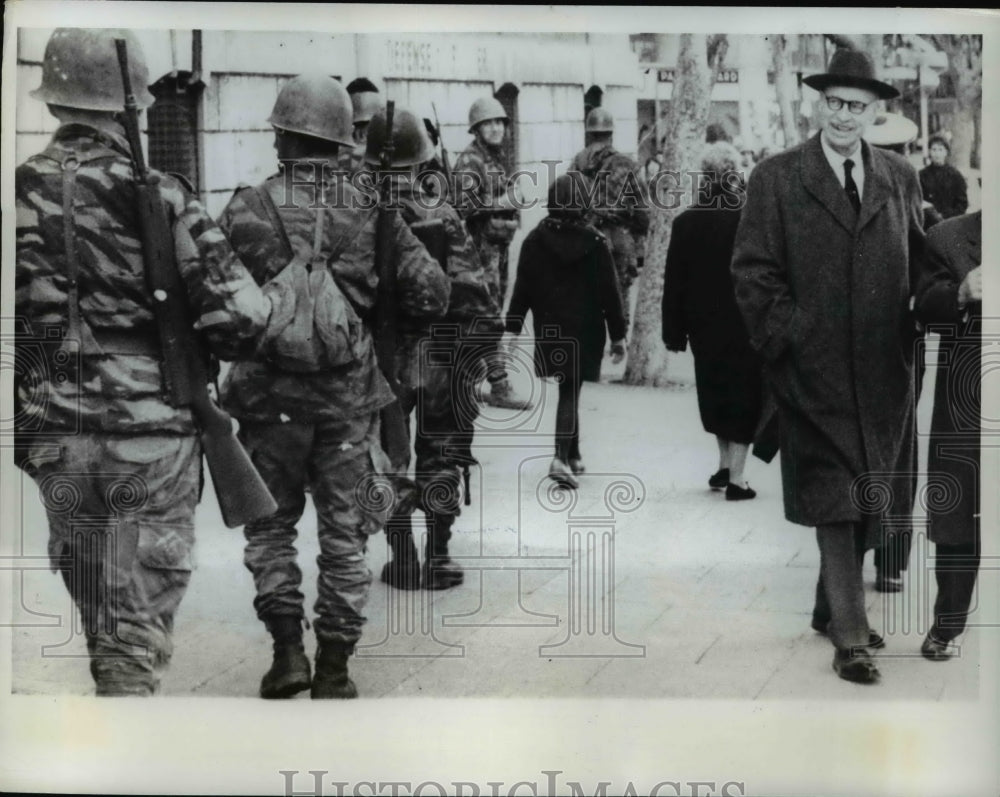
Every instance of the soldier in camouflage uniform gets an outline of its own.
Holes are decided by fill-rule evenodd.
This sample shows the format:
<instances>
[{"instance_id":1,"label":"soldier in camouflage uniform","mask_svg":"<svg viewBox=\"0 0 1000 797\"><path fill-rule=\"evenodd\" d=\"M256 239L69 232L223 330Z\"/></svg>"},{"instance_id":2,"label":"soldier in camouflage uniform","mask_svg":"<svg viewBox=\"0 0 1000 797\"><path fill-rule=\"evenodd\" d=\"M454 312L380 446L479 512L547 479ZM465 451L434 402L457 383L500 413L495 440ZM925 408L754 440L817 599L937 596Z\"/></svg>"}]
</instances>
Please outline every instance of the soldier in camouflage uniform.
<instances>
[{"instance_id":1,"label":"soldier in camouflage uniform","mask_svg":"<svg viewBox=\"0 0 1000 797\"><path fill-rule=\"evenodd\" d=\"M630 289L644 263L645 239L649 224L649 213L645 188L638 176L639 168L631 158L616 151L612 145L613 119L609 111L600 107L592 109L586 119L585 128L592 142L574 157L570 169L581 172L594 182L595 199L588 221L606 236L612 252L625 308L627 329L630 316Z\"/></svg>"},{"instance_id":2,"label":"soldier in camouflage uniform","mask_svg":"<svg viewBox=\"0 0 1000 797\"><path fill-rule=\"evenodd\" d=\"M501 159L501 147L506 131L507 115L499 101L491 97L475 100L469 111L469 132L475 136L469 147L459 155L453 170L452 200L465 221L491 285L495 301L502 308L506 297L509 266L509 246L518 225L516 208L510 195L512 187ZM515 395L508 379L498 337L496 349L489 359L487 378L491 389L483 398L493 406L509 409L530 409L531 403Z\"/></svg>"},{"instance_id":3,"label":"soldier in camouflage uniform","mask_svg":"<svg viewBox=\"0 0 1000 797\"><path fill-rule=\"evenodd\" d=\"M340 166L352 176L367 171L364 161L368 128L372 117L384 106L377 88L368 78L360 77L348 83L346 88L352 102L353 136L354 146L342 153Z\"/></svg>"},{"instance_id":4,"label":"soldier in camouflage uniform","mask_svg":"<svg viewBox=\"0 0 1000 797\"><path fill-rule=\"evenodd\" d=\"M246 526L245 564L253 575L257 592L255 610L274 638L274 662L261 684L261 697L286 698L312 685L312 698L351 698L358 694L347 672L347 660L361 634L371 578L365 559L368 537L382 528L386 508L360 502L359 491L389 464L379 444L379 411L395 399L378 367L367 327L365 355L346 365L313 373L293 373L264 360L236 362L223 387L224 406L241 422L241 438L280 507L273 517ZM363 320L371 320L378 282L373 260L377 214L369 199L337 178L338 147L351 145L351 105L345 89L331 77L316 74L296 77L281 90L269 121L275 129L275 146L286 170L258 186L238 189L221 216L220 225L257 282L264 285L284 269L294 252L322 254L341 291ZM402 220L397 219L390 244L398 260L398 309L404 317L428 321L443 315L450 290L446 276ZM316 507L320 548L315 628L318 641L315 675L311 680L302 640L303 596L295 546L296 526L303 514L307 485ZM314 164L319 160L329 168L316 175ZM322 208L311 207L317 194Z\"/></svg>"},{"instance_id":5,"label":"soldier in camouflage uniform","mask_svg":"<svg viewBox=\"0 0 1000 797\"><path fill-rule=\"evenodd\" d=\"M113 38L127 39L131 76L139 107L152 105L147 72L138 42L126 31L58 29L46 45L41 87L32 92L62 122L46 149L16 169L16 311L19 323L17 404L18 464L38 482L49 518L49 552L52 569L60 571L82 617L97 695L152 695L172 653L173 620L191 576L195 508L202 490L201 449L191 409L167 403L152 296L147 292L129 146L117 117L125 102ZM254 346L272 308L199 202L174 179L162 174L160 186L175 240L178 268L196 318L211 314L213 321L206 338L215 354L229 359Z\"/></svg>"},{"instance_id":6,"label":"soldier in camouflage uniform","mask_svg":"<svg viewBox=\"0 0 1000 797\"><path fill-rule=\"evenodd\" d=\"M398 589L445 589L463 583L462 568L448 557L448 543L456 516L460 513L460 467L470 464L474 421L478 409L473 394L480 363L486 352L468 340L474 325L477 336L489 337L502 331L499 309L473 243L454 208L424 191L418 178L422 168L435 154L421 119L406 109L396 108L394 120L394 169L410 168L410 173L394 176L393 197L399 201L402 217L410 226L431 221L440 225L441 252L431 252L440 258L452 286L447 313L429 339L425 327L400 327L395 370L402 391L401 404L407 416L416 408L415 473L428 533L422 570L413 540L409 514L395 514L386 526L393 558L385 565L380 579ZM380 111L371 121L366 161L376 166L385 141L385 114Z\"/></svg>"}]
</instances>

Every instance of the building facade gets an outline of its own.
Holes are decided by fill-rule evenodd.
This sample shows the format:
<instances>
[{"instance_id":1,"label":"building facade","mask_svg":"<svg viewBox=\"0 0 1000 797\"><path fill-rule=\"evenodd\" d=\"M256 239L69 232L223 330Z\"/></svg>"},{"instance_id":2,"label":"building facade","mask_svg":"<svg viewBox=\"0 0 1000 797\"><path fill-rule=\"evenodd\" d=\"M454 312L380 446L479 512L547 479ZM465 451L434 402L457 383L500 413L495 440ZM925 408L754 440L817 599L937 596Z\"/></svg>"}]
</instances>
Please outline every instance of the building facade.
<instances>
[{"instance_id":1,"label":"building facade","mask_svg":"<svg viewBox=\"0 0 1000 797\"><path fill-rule=\"evenodd\" d=\"M188 177L214 216L220 212L239 183L256 183L276 170L272 128L266 121L282 83L298 73L320 69L345 82L361 76L371 79L388 98L432 119L436 107L445 144L453 158L469 144L467 109L477 97L492 95L501 101L512 121L507 166L541 176L521 178L522 190L528 198L543 196L553 167L558 173L584 144L583 120L588 109L596 104L611 109L616 121L616 142L622 150L635 154L638 62L626 35L560 34L333 34L329 33L204 30L136 30L149 62L152 91L158 100L146 117L150 165ZM18 41L18 87L16 157L18 164L44 147L57 122L28 92L40 84L44 48L52 30L20 29Z\"/></svg>"}]
</instances>

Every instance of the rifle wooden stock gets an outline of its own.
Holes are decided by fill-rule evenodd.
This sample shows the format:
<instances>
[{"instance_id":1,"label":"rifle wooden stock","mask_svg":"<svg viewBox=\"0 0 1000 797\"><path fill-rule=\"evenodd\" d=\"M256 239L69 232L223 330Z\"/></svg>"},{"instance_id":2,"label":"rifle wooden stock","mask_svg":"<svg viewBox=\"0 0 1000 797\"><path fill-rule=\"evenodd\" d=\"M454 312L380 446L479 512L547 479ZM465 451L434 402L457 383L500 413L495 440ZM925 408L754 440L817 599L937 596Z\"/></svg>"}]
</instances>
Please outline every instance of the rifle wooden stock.
<instances>
[{"instance_id":1,"label":"rifle wooden stock","mask_svg":"<svg viewBox=\"0 0 1000 797\"><path fill-rule=\"evenodd\" d=\"M186 291L176 263L173 234L161 194L158 177L150 174L144 162L138 124L138 113L129 78L125 40L115 40L126 97L124 124L135 167L137 209L147 286L153 298L153 308L160 334L162 365L169 403L174 407L189 406L200 429L201 441L225 524L231 528L269 516L277 510L277 505L246 452L235 436L231 417L214 403L208 391L210 376L204 349L194 329Z\"/></svg>"}]
</instances>

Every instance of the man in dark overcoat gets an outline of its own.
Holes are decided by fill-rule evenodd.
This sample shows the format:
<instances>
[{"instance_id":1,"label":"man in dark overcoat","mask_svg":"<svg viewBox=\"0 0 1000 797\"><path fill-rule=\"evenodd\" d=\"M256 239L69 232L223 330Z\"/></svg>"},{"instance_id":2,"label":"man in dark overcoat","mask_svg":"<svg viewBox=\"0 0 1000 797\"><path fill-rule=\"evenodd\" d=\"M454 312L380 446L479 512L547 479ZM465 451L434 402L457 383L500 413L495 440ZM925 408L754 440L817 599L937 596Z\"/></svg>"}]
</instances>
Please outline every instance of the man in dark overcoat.
<instances>
[{"instance_id":1,"label":"man in dark overcoat","mask_svg":"<svg viewBox=\"0 0 1000 797\"><path fill-rule=\"evenodd\" d=\"M833 665L841 679L871 684L881 677L865 647L882 643L867 624L861 566L863 551L879 542L881 512L907 516L912 508L907 478L896 474L912 469L913 363L910 272L924 244L917 172L900 156L870 147L861 137L876 116L878 100L897 96L896 89L875 79L874 66L866 53L840 50L832 57L828 72L806 78L806 83L821 93L814 107L821 132L805 143L761 162L752 174L736 241L732 268L736 294L754 346L765 360L765 373L778 406L785 515L790 522L815 527L822 561L812 626L829 635L836 649Z\"/></svg>"},{"instance_id":2,"label":"man in dark overcoat","mask_svg":"<svg viewBox=\"0 0 1000 797\"><path fill-rule=\"evenodd\" d=\"M925 657L934 661L946 661L958 651L953 642L965 629L980 562L980 456L982 309L982 214L978 212L943 221L928 236L927 254L918 279L915 309L919 319L941 334L930 434L927 474L927 509L929 537L935 544L935 574L938 589L932 626L920 650Z\"/></svg>"}]
</instances>

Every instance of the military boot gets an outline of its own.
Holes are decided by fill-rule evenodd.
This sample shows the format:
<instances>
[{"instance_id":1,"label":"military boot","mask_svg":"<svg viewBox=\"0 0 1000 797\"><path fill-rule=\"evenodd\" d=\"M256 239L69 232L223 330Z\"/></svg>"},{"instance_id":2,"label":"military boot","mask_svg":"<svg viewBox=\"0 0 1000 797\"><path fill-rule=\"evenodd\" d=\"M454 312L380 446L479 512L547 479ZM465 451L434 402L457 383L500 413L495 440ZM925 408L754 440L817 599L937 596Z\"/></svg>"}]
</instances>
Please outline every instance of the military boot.
<instances>
[{"instance_id":1,"label":"military boot","mask_svg":"<svg viewBox=\"0 0 1000 797\"><path fill-rule=\"evenodd\" d=\"M267 699L277 699L288 698L310 687L310 664L304 650L301 618L288 615L280 615L266 619L265 623L274 640L273 647L273 662L271 668L263 677L260 687L260 697Z\"/></svg>"},{"instance_id":2,"label":"military boot","mask_svg":"<svg viewBox=\"0 0 1000 797\"><path fill-rule=\"evenodd\" d=\"M451 527L456 516L432 513L427 516L427 526L428 532L425 559L421 573L423 590L438 590L447 589L461 584L464 580L464 574L460 565L451 560L448 554L448 542L451 536Z\"/></svg>"},{"instance_id":3,"label":"military boot","mask_svg":"<svg viewBox=\"0 0 1000 797\"><path fill-rule=\"evenodd\" d=\"M312 682L311 699L352 699L358 696L357 688L348 675L348 660L354 645L341 642L326 642L320 641L317 652L315 666L315 674Z\"/></svg>"},{"instance_id":4,"label":"military boot","mask_svg":"<svg viewBox=\"0 0 1000 797\"><path fill-rule=\"evenodd\" d=\"M491 406L503 409L518 410L532 409L532 403L528 400L517 397L513 390L508 379L505 378L499 381L491 383L491 390L483 395L484 401Z\"/></svg>"},{"instance_id":5,"label":"military boot","mask_svg":"<svg viewBox=\"0 0 1000 797\"><path fill-rule=\"evenodd\" d=\"M409 515L402 516L392 515L386 526L386 533L391 551L391 559L384 566L381 573L381 581L396 589L405 590L416 590L420 588L420 565L417 551L412 535Z\"/></svg>"}]
</instances>

